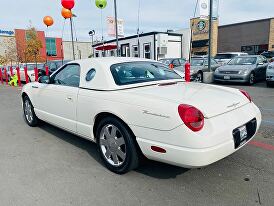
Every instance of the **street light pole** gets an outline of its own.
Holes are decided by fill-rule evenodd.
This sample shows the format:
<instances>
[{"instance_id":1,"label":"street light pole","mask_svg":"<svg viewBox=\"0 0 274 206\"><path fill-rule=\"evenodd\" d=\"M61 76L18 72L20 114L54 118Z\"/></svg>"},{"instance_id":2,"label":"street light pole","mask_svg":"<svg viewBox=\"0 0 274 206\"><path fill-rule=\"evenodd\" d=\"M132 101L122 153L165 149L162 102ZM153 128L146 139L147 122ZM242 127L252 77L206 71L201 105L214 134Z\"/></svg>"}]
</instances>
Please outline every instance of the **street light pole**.
<instances>
[{"instance_id":1,"label":"street light pole","mask_svg":"<svg viewBox=\"0 0 274 206\"><path fill-rule=\"evenodd\" d=\"M92 45L91 49L92 51L92 57L94 57L94 50L93 46L94 44L94 40L95 30L91 30L89 33L89 36L91 36L91 39L92 43L91 41Z\"/></svg>"},{"instance_id":2,"label":"street light pole","mask_svg":"<svg viewBox=\"0 0 274 206\"><path fill-rule=\"evenodd\" d=\"M117 52L117 56L120 57L119 41L118 36L118 25L117 10L117 5L116 0L114 0L114 4L115 16L115 22L116 34L116 38Z\"/></svg>"},{"instance_id":3,"label":"street light pole","mask_svg":"<svg viewBox=\"0 0 274 206\"><path fill-rule=\"evenodd\" d=\"M209 41L208 56L208 68L210 72L211 70L211 59L212 43L212 26L213 20L212 22L213 6L213 0L210 0L210 6L209 21Z\"/></svg>"},{"instance_id":4,"label":"street light pole","mask_svg":"<svg viewBox=\"0 0 274 206\"><path fill-rule=\"evenodd\" d=\"M73 56L73 60L75 60L75 55L74 42L73 28L72 21L73 21L72 18L74 17L71 17L70 20L71 33L72 47Z\"/></svg>"}]
</instances>

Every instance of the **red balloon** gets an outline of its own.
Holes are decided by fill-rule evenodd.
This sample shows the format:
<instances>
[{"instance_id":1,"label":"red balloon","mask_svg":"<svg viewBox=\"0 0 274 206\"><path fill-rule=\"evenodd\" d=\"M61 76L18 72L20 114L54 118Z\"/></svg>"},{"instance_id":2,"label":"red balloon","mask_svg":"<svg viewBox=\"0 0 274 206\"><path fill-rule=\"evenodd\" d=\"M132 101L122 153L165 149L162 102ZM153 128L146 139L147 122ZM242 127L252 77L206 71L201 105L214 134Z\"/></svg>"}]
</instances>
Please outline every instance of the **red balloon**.
<instances>
[{"instance_id":1,"label":"red balloon","mask_svg":"<svg viewBox=\"0 0 274 206\"><path fill-rule=\"evenodd\" d=\"M61 0L61 3L63 7L70 10L74 7L75 3L75 1L73 0Z\"/></svg>"}]
</instances>

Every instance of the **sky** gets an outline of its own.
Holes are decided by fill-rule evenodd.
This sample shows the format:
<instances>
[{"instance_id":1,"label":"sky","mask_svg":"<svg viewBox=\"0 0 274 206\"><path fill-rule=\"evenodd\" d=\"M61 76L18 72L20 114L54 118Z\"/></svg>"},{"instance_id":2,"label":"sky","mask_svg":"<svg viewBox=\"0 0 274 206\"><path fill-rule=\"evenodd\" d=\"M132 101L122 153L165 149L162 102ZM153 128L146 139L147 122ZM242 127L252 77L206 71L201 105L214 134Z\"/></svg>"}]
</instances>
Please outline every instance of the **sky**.
<instances>
[{"instance_id":1,"label":"sky","mask_svg":"<svg viewBox=\"0 0 274 206\"><path fill-rule=\"evenodd\" d=\"M49 28L46 34L47 36L62 37L68 41L70 36L69 23L68 19L65 23L61 13L61 0L0 0L1 9L0 16L0 30L12 30L16 28L26 28L30 25L34 26L37 30L46 30L46 26L43 23L43 17L47 15L52 16L55 22L53 26ZM177 30L189 27L189 19L193 17L195 8L196 0L140 0L140 32L161 31L165 31L168 29ZM219 13L220 26L222 25L259 19L274 17L273 0L220 0ZM74 19L75 25L76 36L79 41L89 41L90 39L88 32L94 29L96 32L96 38L100 39L102 35L101 16L101 10L95 6L95 0L75 0L75 7L72 12L78 16ZM117 0L118 14L118 18L124 19L125 23L125 36L129 35L136 34L138 22L138 10L139 0ZM114 11L113 0L108 0L108 4L106 8L102 10L104 34L106 40L111 38L106 35L106 20L107 16L114 16ZM64 33L63 31L64 24Z\"/></svg>"}]
</instances>

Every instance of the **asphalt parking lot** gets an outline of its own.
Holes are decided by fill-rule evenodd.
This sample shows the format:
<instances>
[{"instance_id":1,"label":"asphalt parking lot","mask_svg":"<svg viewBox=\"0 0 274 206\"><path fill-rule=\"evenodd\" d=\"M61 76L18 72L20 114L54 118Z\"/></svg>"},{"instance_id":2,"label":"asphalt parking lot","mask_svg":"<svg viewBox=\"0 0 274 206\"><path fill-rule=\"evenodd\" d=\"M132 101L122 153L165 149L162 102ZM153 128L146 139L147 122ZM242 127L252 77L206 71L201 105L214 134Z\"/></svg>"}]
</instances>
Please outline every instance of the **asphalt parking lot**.
<instances>
[{"instance_id":1,"label":"asphalt parking lot","mask_svg":"<svg viewBox=\"0 0 274 206\"><path fill-rule=\"evenodd\" d=\"M263 121L259 132L252 143L230 156L206 168L190 170L155 162L148 161L137 170L121 176L112 173L102 166L97 153L95 144L65 132L48 124L44 124L36 128L31 128L26 125L22 117L20 97L20 92L17 88L0 85L0 183L0 195L1 205L82 205L144 205L148 206L157 205L250 205L274 205L274 88L266 88L265 83L259 83L251 87L240 85L224 85L226 86L245 89L250 93L254 101L260 108L263 115Z\"/></svg>"}]
</instances>

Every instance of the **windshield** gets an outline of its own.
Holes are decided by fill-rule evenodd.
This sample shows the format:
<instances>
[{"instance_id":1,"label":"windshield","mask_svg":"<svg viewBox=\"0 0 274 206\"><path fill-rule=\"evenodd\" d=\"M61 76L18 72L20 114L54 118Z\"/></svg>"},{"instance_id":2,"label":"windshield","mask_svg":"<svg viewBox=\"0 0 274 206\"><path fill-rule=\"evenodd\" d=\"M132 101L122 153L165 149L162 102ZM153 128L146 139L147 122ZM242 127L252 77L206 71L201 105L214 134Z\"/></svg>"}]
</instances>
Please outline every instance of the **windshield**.
<instances>
[{"instance_id":1,"label":"windshield","mask_svg":"<svg viewBox=\"0 0 274 206\"><path fill-rule=\"evenodd\" d=\"M36 64L27 64L28 71L29 70L34 70L34 69L36 66ZM37 64L37 68L39 69L43 69L44 65L45 64Z\"/></svg>"},{"instance_id":2,"label":"windshield","mask_svg":"<svg viewBox=\"0 0 274 206\"><path fill-rule=\"evenodd\" d=\"M231 59L239 55L235 54L217 54L215 57L215 59Z\"/></svg>"},{"instance_id":3,"label":"windshield","mask_svg":"<svg viewBox=\"0 0 274 206\"><path fill-rule=\"evenodd\" d=\"M204 59L191 59L191 66L203 66L204 62Z\"/></svg>"},{"instance_id":4,"label":"windshield","mask_svg":"<svg viewBox=\"0 0 274 206\"><path fill-rule=\"evenodd\" d=\"M162 80L181 79L181 77L172 70L169 69L169 68L162 64L153 62L130 62L128 63L123 63L112 65L110 69L116 84L119 85L126 85L140 83L156 81Z\"/></svg>"},{"instance_id":5,"label":"windshield","mask_svg":"<svg viewBox=\"0 0 274 206\"><path fill-rule=\"evenodd\" d=\"M256 63L257 59L256 57L237 57L233 59L227 64L230 65L252 65Z\"/></svg>"}]
</instances>

